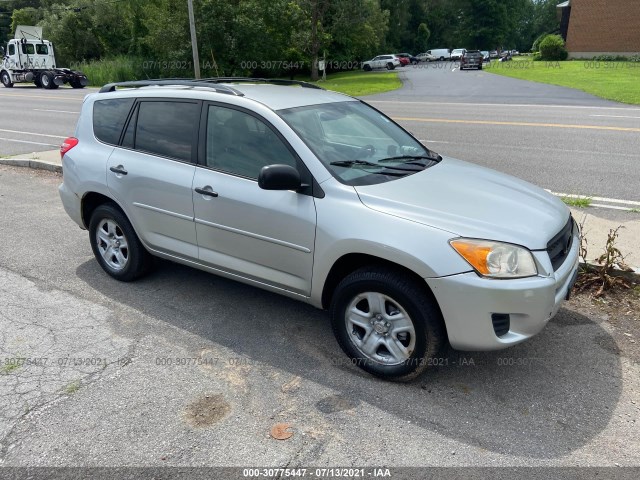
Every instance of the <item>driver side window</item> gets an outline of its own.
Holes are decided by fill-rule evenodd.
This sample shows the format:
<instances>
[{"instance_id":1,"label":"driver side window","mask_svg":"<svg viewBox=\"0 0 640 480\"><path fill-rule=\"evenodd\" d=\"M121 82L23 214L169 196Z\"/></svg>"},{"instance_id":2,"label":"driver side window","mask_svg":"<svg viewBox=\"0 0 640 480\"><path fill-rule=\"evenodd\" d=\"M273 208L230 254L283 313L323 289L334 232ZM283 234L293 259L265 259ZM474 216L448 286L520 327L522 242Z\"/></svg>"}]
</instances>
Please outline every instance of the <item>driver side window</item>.
<instances>
[{"instance_id":1,"label":"driver side window","mask_svg":"<svg viewBox=\"0 0 640 480\"><path fill-rule=\"evenodd\" d=\"M206 142L206 165L214 169L252 179L257 179L261 169L265 166L275 164L283 164L298 168L296 159L280 139L270 127L258 118L238 110L211 105L208 111Z\"/></svg>"}]
</instances>

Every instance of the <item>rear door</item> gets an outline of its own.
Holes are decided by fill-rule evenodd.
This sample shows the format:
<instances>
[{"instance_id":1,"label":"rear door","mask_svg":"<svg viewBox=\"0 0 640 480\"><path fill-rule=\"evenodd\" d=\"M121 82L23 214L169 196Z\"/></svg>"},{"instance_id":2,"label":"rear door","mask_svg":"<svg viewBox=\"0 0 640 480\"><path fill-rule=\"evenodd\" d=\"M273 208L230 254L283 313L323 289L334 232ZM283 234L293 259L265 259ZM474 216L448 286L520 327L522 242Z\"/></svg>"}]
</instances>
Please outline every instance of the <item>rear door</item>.
<instances>
[{"instance_id":1,"label":"rear door","mask_svg":"<svg viewBox=\"0 0 640 480\"><path fill-rule=\"evenodd\" d=\"M248 111L217 104L207 104L203 112L200 148L200 164L195 171L193 200L200 261L215 268L246 278L307 296L310 295L316 225L316 211L313 195L291 191L265 191L258 186L257 178L262 167L272 164L288 164L299 170L304 183L311 184L311 176L291 148L270 124Z\"/></svg>"},{"instance_id":2,"label":"rear door","mask_svg":"<svg viewBox=\"0 0 640 480\"><path fill-rule=\"evenodd\" d=\"M152 249L184 258L197 258L197 244L193 210L192 189L197 153L197 136L202 105L200 101L186 100L146 99L137 102L130 118L120 146L114 149L107 166L107 184L115 199L122 205L144 243Z\"/></svg>"}]
</instances>

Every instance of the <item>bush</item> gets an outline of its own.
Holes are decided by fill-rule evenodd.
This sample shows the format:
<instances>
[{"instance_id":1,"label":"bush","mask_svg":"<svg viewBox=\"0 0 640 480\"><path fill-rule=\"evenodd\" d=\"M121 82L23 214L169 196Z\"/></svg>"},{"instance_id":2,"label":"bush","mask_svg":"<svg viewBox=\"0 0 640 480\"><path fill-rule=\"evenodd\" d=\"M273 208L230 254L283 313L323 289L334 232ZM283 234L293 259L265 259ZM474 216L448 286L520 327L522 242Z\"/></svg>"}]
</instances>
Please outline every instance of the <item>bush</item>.
<instances>
[{"instance_id":1,"label":"bush","mask_svg":"<svg viewBox=\"0 0 640 480\"><path fill-rule=\"evenodd\" d=\"M635 54L628 57L628 61L633 62L640 62L640 54Z\"/></svg>"},{"instance_id":2,"label":"bush","mask_svg":"<svg viewBox=\"0 0 640 480\"><path fill-rule=\"evenodd\" d=\"M545 34L541 34L538 38L537 37L533 44L531 50L534 53L539 52L539 46L541 42L548 34L544 33Z\"/></svg>"},{"instance_id":3,"label":"bush","mask_svg":"<svg viewBox=\"0 0 640 480\"><path fill-rule=\"evenodd\" d=\"M540 52L535 52L532 56L532 60L535 61L540 61L542 60Z\"/></svg>"},{"instance_id":4,"label":"bush","mask_svg":"<svg viewBox=\"0 0 640 480\"><path fill-rule=\"evenodd\" d=\"M541 59L547 61L559 61L566 60L568 56L564 41L560 35L548 35L541 41L539 46L540 50Z\"/></svg>"}]
</instances>

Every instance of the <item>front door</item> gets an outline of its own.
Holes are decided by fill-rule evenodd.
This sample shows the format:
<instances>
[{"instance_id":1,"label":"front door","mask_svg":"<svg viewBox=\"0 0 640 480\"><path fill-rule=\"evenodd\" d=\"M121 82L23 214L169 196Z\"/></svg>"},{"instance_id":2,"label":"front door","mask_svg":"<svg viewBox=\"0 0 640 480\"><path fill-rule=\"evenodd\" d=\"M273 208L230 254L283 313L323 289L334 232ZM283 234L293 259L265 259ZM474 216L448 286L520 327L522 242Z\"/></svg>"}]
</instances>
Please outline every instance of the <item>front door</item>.
<instances>
[{"instance_id":1,"label":"front door","mask_svg":"<svg viewBox=\"0 0 640 480\"><path fill-rule=\"evenodd\" d=\"M200 261L230 273L272 286L305 295L310 295L316 224L315 202L312 196L292 191L267 191L259 188L257 178L262 167L271 164L287 164L303 170L303 165L272 127L263 120L245 111L216 105L208 105L203 116L205 122L202 163L197 167L194 180L193 200Z\"/></svg>"}]
</instances>

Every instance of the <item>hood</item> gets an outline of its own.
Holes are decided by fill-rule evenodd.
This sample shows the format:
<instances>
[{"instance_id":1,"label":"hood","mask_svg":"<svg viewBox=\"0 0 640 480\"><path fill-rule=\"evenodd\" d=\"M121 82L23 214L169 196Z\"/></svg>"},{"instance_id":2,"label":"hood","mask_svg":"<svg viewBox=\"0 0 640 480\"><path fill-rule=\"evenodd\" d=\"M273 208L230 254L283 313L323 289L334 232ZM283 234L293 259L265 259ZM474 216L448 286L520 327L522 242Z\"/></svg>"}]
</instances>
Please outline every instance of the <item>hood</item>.
<instances>
[{"instance_id":1,"label":"hood","mask_svg":"<svg viewBox=\"0 0 640 480\"><path fill-rule=\"evenodd\" d=\"M520 179L463 161L445 157L440 163L419 173L381 184L355 187L363 204L371 209L451 232L455 235L499 241L522 245L534 250L546 249L548 241L564 227L570 215L568 207L560 200L542 189Z\"/></svg>"}]
</instances>

